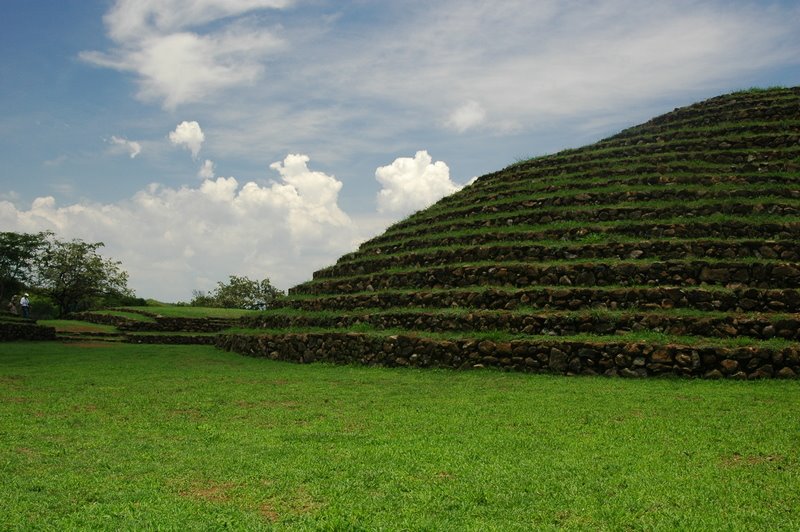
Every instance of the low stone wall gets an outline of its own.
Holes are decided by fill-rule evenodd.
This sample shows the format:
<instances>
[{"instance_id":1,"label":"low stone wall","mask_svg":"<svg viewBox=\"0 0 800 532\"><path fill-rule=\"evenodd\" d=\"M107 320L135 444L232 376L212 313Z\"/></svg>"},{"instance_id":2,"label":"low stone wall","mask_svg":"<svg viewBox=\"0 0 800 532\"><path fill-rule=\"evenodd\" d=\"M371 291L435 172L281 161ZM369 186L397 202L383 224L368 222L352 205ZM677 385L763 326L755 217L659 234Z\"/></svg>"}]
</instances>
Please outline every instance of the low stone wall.
<instances>
[{"instance_id":1,"label":"low stone wall","mask_svg":"<svg viewBox=\"0 0 800 532\"><path fill-rule=\"evenodd\" d=\"M165 334L161 335L126 335L124 339L125 343L146 344L158 344L181 345L215 345L217 340L215 335L169 335Z\"/></svg>"},{"instance_id":2,"label":"low stone wall","mask_svg":"<svg viewBox=\"0 0 800 532\"><path fill-rule=\"evenodd\" d=\"M456 207L474 205L476 201L490 201L507 199L518 197L521 193L530 194L543 194L571 190L586 190L590 188L612 187L618 185L637 186L676 185L674 186L700 185L709 188L722 183L748 186L753 184L786 186L796 184L796 179L788 174L767 174L761 173L746 175L729 175L723 176L713 171L709 173L698 170L695 174L665 175L660 172L649 173L638 171L633 175L629 174L612 176L603 171L596 171L560 176L552 178L541 178L535 181L521 182L516 186L504 182L494 185L486 184L479 189L465 189L464 193L454 196L448 196L436 203L437 207Z\"/></svg>"},{"instance_id":3,"label":"low stone wall","mask_svg":"<svg viewBox=\"0 0 800 532\"><path fill-rule=\"evenodd\" d=\"M13 321L2 321L0 324L0 341L32 340L33 341L48 341L56 339L56 333L55 328L35 324L35 322Z\"/></svg>"},{"instance_id":4,"label":"low stone wall","mask_svg":"<svg viewBox=\"0 0 800 532\"><path fill-rule=\"evenodd\" d=\"M580 333L601 334L615 334L624 332L648 330L679 336L697 336L727 338L744 336L759 339L779 338L800 341L800 315L796 318L762 316L754 317L725 316L693 317L654 313L637 313L612 316L591 313L562 315L543 315L497 311L493 312L475 311L466 313L396 312L334 316L301 315L297 316L277 315L265 315L242 319L241 326L248 328L308 328L317 327L337 329L346 329L365 324L377 330L397 329L434 332L497 331L519 334L567 336Z\"/></svg>"},{"instance_id":5,"label":"low stone wall","mask_svg":"<svg viewBox=\"0 0 800 532\"><path fill-rule=\"evenodd\" d=\"M708 203L700 205L682 204L665 207L632 206L618 207L592 207L569 209L532 210L506 215L498 215L489 219L477 218L453 221L450 225L443 223L436 226L435 232L445 234L451 231L533 225L543 225L561 222L576 222L593 223L617 220L692 218L710 216L719 214L739 216L748 216L757 211L761 215L786 216L800 216L800 206L796 205L794 200L784 200L787 202L765 202L757 205L735 202ZM367 242L370 247L402 239L431 235L432 227L421 223L419 227L414 226L400 230L389 229L386 233Z\"/></svg>"},{"instance_id":6,"label":"low stone wall","mask_svg":"<svg viewBox=\"0 0 800 532\"><path fill-rule=\"evenodd\" d=\"M521 288L533 285L548 286L589 286L634 285L695 286L701 283L725 286L733 284L764 288L800 288L800 263L762 262L743 263L722 261L716 262L694 260L688 261L593 263L539 265L535 264L505 264L478 266L463 266L459 265L331 279L320 279L297 286L290 290L290 295L302 294L348 293L392 289L427 287L445 289L481 286L504 286Z\"/></svg>"},{"instance_id":7,"label":"low stone wall","mask_svg":"<svg viewBox=\"0 0 800 532\"><path fill-rule=\"evenodd\" d=\"M313 273L314 280L361 275L396 267L435 267L449 264L492 261L496 263L519 262L544 262L570 260L579 257L584 260L605 259L635 259L684 260L696 258L730 259L741 258L778 259L789 262L800 261L800 241L768 242L757 240L743 242L709 241L675 242L675 241L614 242L599 244L589 244L582 246L508 245L465 247L455 250L447 249L424 253L414 253L385 257L378 255L372 256L367 260L339 264Z\"/></svg>"},{"instance_id":8,"label":"low stone wall","mask_svg":"<svg viewBox=\"0 0 800 532\"><path fill-rule=\"evenodd\" d=\"M394 367L399 366L462 369L491 367L503 370L570 375L599 375L633 377L669 375L714 378L755 379L760 378L796 378L800 373L800 346L775 349L755 347L696 347L671 345L657 346L641 343L546 342L518 340L507 342L465 339L455 340L438 340L408 336L376 336L353 333L297 334L248 336L244 335L221 335L217 338L216 347L245 355L301 363L320 361L341 364L361 364Z\"/></svg>"},{"instance_id":9,"label":"low stone wall","mask_svg":"<svg viewBox=\"0 0 800 532\"><path fill-rule=\"evenodd\" d=\"M120 330L133 332L162 331L197 332L214 333L235 325L237 320L222 319L216 318L173 318L156 316L156 322L131 321L119 326Z\"/></svg>"},{"instance_id":10,"label":"low stone wall","mask_svg":"<svg viewBox=\"0 0 800 532\"><path fill-rule=\"evenodd\" d=\"M330 310L383 309L408 307L421 308L446 308L451 307L512 310L519 307L528 307L545 310L576 310L599 308L614 310L631 308L648 309L671 308L687 308L707 311L740 312L776 312L795 313L800 312L800 291L792 289L782 290L747 288L717 291L700 288L617 288L613 289L577 288L553 288L548 287L519 290L505 290L490 288L478 291L462 290L443 291L389 292L379 292L372 294L342 295L309 299L289 299L277 302L276 306L288 307L305 310Z\"/></svg>"},{"instance_id":11,"label":"low stone wall","mask_svg":"<svg viewBox=\"0 0 800 532\"><path fill-rule=\"evenodd\" d=\"M428 216L418 215L394 225L393 230L412 228L425 223L433 224L456 218L487 214L499 214L506 213L514 215L521 209L543 209L554 207L574 206L584 208L588 205L598 206L602 205L611 206L625 202L680 201L690 202L702 199L707 201L730 200L753 197L755 193L752 189L729 190L670 188L661 187L645 190L605 192L579 192L573 195L560 195L544 198L532 196L515 198L509 201L497 203L476 202L471 205L452 208L445 212ZM761 197L780 198L799 198L800 194L796 189L775 187L758 190L757 194Z\"/></svg>"},{"instance_id":12,"label":"low stone wall","mask_svg":"<svg viewBox=\"0 0 800 532\"><path fill-rule=\"evenodd\" d=\"M94 323L116 326L120 331L141 332L168 332L172 331L183 332L199 332L214 333L235 325L238 320L218 318L177 318L158 316L153 316L154 321L133 320L122 316L107 314L87 312L73 314L71 318Z\"/></svg>"},{"instance_id":13,"label":"low stone wall","mask_svg":"<svg viewBox=\"0 0 800 532\"><path fill-rule=\"evenodd\" d=\"M681 224L659 222L647 223L632 223L609 226L590 226L511 232L481 232L470 235L454 236L438 234L433 244L429 243L424 234L410 240L400 241L388 239L373 239L362 244L358 251L343 255L337 263L341 263L360 258L364 252L375 255L387 255L404 252L409 252L432 245L441 246L475 246L498 242L507 243L522 241L551 240L577 241L589 234L617 235L644 239L669 237L684 238L713 238L717 239L754 238L764 241L769 240L797 240L800 236L800 222L772 223L745 222L732 220L724 223L687 221Z\"/></svg>"}]
</instances>

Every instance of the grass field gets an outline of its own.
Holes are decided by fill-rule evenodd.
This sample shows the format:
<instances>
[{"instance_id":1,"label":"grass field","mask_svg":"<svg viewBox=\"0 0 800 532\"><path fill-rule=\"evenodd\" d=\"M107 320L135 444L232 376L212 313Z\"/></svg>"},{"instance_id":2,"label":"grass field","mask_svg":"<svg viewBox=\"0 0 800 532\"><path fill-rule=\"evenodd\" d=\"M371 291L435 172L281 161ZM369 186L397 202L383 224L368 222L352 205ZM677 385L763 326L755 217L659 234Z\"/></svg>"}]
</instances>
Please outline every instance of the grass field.
<instances>
[{"instance_id":1,"label":"grass field","mask_svg":"<svg viewBox=\"0 0 800 532\"><path fill-rule=\"evenodd\" d=\"M651 529L797 530L800 526L800 385L795 381L736 382L665 379L634 380L537 376L487 371L463 372L290 364L247 358L205 347L118 344L0 343L0 529L249 529L406 530Z\"/></svg>"}]
</instances>

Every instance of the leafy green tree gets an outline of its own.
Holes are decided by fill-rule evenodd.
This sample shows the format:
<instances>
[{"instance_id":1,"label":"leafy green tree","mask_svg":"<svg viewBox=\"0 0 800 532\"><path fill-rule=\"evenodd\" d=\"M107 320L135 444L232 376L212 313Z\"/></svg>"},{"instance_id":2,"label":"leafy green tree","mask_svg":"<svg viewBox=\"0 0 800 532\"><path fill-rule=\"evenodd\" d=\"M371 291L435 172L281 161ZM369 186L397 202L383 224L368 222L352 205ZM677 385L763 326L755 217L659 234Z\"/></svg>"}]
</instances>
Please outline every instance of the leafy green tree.
<instances>
[{"instance_id":1,"label":"leafy green tree","mask_svg":"<svg viewBox=\"0 0 800 532\"><path fill-rule=\"evenodd\" d=\"M51 298L58 308L60 317L72 311L82 310L102 305L103 300L107 298L129 297L133 295L127 285L128 273L121 269L121 262L103 258L97 250L105 245L101 242L87 243L79 239L66 242L53 239L39 256L37 267L37 284L40 290Z\"/></svg>"},{"instance_id":2,"label":"leafy green tree","mask_svg":"<svg viewBox=\"0 0 800 532\"><path fill-rule=\"evenodd\" d=\"M283 292L271 285L268 278L261 280L252 280L245 276L230 275L228 283L218 282L217 287L208 294L198 291L194 291L194 297L191 303L192 306L203 306L227 308L258 309L264 309L272 305L275 299L283 296Z\"/></svg>"},{"instance_id":3,"label":"leafy green tree","mask_svg":"<svg viewBox=\"0 0 800 532\"><path fill-rule=\"evenodd\" d=\"M33 282L35 277L36 263L42 251L47 248L49 240L52 236L52 232L42 232L34 234L10 232L0 232L0 300L10 298L13 294L22 290Z\"/></svg>"}]
</instances>

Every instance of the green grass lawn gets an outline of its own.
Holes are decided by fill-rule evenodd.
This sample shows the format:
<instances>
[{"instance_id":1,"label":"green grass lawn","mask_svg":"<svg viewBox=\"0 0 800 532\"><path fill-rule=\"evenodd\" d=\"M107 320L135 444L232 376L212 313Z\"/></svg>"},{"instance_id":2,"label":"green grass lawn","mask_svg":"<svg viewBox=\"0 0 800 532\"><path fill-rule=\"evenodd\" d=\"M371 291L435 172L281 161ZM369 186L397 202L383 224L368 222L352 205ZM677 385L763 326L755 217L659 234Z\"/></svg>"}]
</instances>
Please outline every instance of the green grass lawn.
<instances>
[{"instance_id":1,"label":"green grass lawn","mask_svg":"<svg viewBox=\"0 0 800 532\"><path fill-rule=\"evenodd\" d=\"M663 379L638 380L551 377L488 371L461 372L316 365L303 366L248 358L204 347L59 343L0 343L0 529L250 529L407 530L653 529L798 530L800 518L800 383L787 381L736 382Z\"/></svg>"}]
</instances>

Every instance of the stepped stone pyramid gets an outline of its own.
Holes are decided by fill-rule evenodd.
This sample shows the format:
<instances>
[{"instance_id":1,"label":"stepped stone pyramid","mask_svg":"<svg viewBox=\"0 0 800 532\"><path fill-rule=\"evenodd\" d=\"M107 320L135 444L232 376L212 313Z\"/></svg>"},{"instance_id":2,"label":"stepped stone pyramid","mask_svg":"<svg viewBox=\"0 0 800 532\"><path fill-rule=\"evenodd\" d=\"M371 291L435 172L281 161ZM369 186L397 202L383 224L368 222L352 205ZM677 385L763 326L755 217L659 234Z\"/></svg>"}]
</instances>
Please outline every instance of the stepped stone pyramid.
<instances>
[{"instance_id":1,"label":"stepped stone pyramid","mask_svg":"<svg viewBox=\"0 0 800 532\"><path fill-rule=\"evenodd\" d=\"M247 322L253 333L222 337L221 346L246 354L284 360L459 368L492 367L519 371L636 376L671 374L719 378L797 377L800 368L800 88L747 91L713 98L669 113L591 145L519 163L478 179L475 183L396 224L292 290L281 306Z\"/></svg>"}]
</instances>

